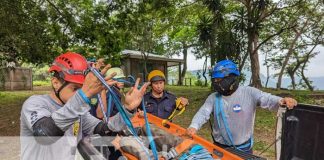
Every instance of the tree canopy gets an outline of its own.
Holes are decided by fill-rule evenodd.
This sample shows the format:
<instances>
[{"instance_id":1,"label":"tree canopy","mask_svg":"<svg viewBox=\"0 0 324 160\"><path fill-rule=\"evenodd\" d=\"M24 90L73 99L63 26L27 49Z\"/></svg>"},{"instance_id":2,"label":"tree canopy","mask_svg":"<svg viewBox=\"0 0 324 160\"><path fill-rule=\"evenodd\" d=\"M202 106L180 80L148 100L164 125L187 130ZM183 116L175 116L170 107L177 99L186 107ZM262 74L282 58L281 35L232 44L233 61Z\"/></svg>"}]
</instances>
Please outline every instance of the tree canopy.
<instances>
[{"instance_id":1,"label":"tree canopy","mask_svg":"<svg viewBox=\"0 0 324 160\"><path fill-rule=\"evenodd\" d=\"M237 0L233 1L223 0L168 0L150 1L118 0L111 1L101 0L5 0L0 7L0 52L1 66L6 62L13 62L18 66L23 63L44 64L51 62L54 57L66 51L74 51L89 57L103 57L114 65L120 65L120 52L125 49L131 49L141 51L145 60L146 53L158 54L167 56L182 55L185 62L182 68L182 80L187 70L187 57L190 51L198 58L205 58L204 72L207 72L207 59L213 65L220 60L227 59L232 59L238 64L240 71L247 69L252 72L251 85L262 88L260 77L260 65L259 58L261 54L265 55L265 64L268 69L272 68L277 69L277 73L271 73L278 77L277 88L281 88L281 80L284 75L288 75L293 80L292 89L300 85L312 90L311 83L304 74L310 60L319 54L313 50L318 46L323 45L323 3L319 0ZM296 82L294 77L301 77L301 82ZM270 73L266 75L269 79Z\"/></svg>"}]
</instances>

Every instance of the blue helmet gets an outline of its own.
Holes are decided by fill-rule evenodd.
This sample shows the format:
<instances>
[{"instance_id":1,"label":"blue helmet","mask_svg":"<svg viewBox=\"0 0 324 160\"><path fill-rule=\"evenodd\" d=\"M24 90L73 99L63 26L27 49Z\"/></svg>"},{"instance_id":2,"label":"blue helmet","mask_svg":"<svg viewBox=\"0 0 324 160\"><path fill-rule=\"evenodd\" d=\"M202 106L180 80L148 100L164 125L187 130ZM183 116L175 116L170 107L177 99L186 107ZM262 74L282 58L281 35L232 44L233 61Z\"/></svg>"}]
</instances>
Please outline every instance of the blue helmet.
<instances>
[{"instance_id":1,"label":"blue helmet","mask_svg":"<svg viewBox=\"0 0 324 160\"><path fill-rule=\"evenodd\" d=\"M233 61L229 60L222 60L222 61L217 62L213 70L212 74L212 78L223 78L229 75L229 74L233 74L237 76L241 75L240 74L236 64Z\"/></svg>"}]
</instances>

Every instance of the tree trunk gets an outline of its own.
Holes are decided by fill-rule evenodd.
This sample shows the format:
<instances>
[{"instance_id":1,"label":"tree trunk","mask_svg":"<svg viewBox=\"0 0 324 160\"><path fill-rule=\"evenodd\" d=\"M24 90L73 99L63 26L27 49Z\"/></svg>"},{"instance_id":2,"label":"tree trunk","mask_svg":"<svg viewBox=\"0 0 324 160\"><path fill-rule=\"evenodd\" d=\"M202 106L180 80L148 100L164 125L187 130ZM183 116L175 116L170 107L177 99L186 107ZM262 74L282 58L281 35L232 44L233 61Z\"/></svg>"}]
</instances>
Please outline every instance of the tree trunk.
<instances>
[{"instance_id":1,"label":"tree trunk","mask_svg":"<svg viewBox=\"0 0 324 160\"><path fill-rule=\"evenodd\" d=\"M294 72L292 71L288 71L288 75L290 76L293 90L297 89L296 88L296 84L295 81Z\"/></svg>"},{"instance_id":2,"label":"tree trunk","mask_svg":"<svg viewBox=\"0 0 324 160\"><path fill-rule=\"evenodd\" d=\"M259 59L257 50L254 50L254 48L258 47L254 44L257 44L258 38L255 31L252 30L248 31L248 51L250 55L251 67L252 74L251 79L252 80L251 83L252 86L257 88L261 88L262 86L260 78L260 70Z\"/></svg>"},{"instance_id":3,"label":"tree trunk","mask_svg":"<svg viewBox=\"0 0 324 160\"><path fill-rule=\"evenodd\" d=\"M281 87L282 77L286 66L287 66L289 59L292 54L294 50L294 47L298 39L304 31L304 30L308 23L308 18L305 23L304 22L302 29L301 27L300 31L297 31L294 39L291 43L289 47L288 52L286 56L282 65L282 67L279 74L277 85L277 89L280 89Z\"/></svg>"},{"instance_id":4,"label":"tree trunk","mask_svg":"<svg viewBox=\"0 0 324 160\"><path fill-rule=\"evenodd\" d=\"M206 75L207 67L207 63L208 57L206 56L203 66L203 71L202 76L203 76L205 81L204 86L207 86L208 82Z\"/></svg>"},{"instance_id":5,"label":"tree trunk","mask_svg":"<svg viewBox=\"0 0 324 160\"><path fill-rule=\"evenodd\" d=\"M183 58L184 62L182 71L181 75L181 79L183 80L185 77L187 69L187 60L188 48L186 44L184 42L183 44L183 49L182 54L183 52ZM178 81L178 85L183 85L183 82L181 81Z\"/></svg>"},{"instance_id":6,"label":"tree trunk","mask_svg":"<svg viewBox=\"0 0 324 160\"><path fill-rule=\"evenodd\" d=\"M148 72L147 67L147 61L149 54L148 56L149 53L146 55L145 51L141 51L143 62L144 75L143 76L143 81L146 81L147 79Z\"/></svg>"},{"instance_id":7,"label":"tree trunk","mask_svg":"<svg viewBox=\"0 0 324 160\"><path fill-rule=\"evenodd\" d=\"M270 78L269 70L269 66L267 66L267 76L265 86L266 89L268 87L268 83Z\"/></svg>"},{"instance_id":8,"label":"tree trunk","mask_svg":"<svg viewBox=\"0 0 324 160\"><path fill-rule=\"evenodd\" d=\"M268 52L266 52L265 59L264 59L266 67L267 67L267 75L266 79L265 88L267 88L270 76L269 70L270 66L268 64L267 60L268 56Z\"/></svg>"},{"instance_id":9,"label":"tree trunk","mask_svg":"<svg viewBox=\"0 0 324 160\"><path fill-rule=\"evenodd\" d=\"M310 91L313 91L314 89L314 88L311 84L311 83L308 78L304 75L304 71L306 66L307 60L303 65L301 71L301 75L303 80L307 86Z\"/></svg>"},{"instance_id":10,"label":"tree trunk","mask_svg":"<svg viewBox=\"0 0 324 160\"><path fill-rule=\"evenodd\" d=\"M215 40L216 42L215 37L215 33L212 33L211 38L209 41L210 50L209 51L211 66L215 65L216 61L217 63L215 51L216 49L216 47ZM214 26L214 27L218 27L216 26L218 25Z\"/></svg>"},{"instance_id":11,"label":"tree trunk","mask_svg":"<svg viewBox=\"0 0 324 160\"><path fill-rule=\"evenodd\" d=\"M306 67L306 65L308 61L311 56L311 54L318 44L318 36L316 42L316 43L313 47L307 54L303 62L301 63L303 64L301 70L301 74L302 78L306 84L309 89L309 90L313 91L314 89L314 88L311 84L311 83L308 79L304 74L304 71Z\"/></svg>"}]
</instances>

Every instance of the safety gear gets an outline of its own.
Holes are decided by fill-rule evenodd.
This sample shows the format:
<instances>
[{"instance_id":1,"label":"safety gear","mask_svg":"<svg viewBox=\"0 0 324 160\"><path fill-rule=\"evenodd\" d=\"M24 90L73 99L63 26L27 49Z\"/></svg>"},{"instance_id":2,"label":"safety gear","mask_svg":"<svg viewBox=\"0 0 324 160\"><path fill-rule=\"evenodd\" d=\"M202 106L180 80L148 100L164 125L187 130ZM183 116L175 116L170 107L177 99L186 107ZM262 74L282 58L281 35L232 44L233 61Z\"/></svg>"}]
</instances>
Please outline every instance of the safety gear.
<instances>
[{"instance_id":1,"label":"safety gear","mask_svg":"<svg viewBox=\"0 0 324 160\"><path fill-rule=\"evenodd\" d=\"M81 55L73 52L67 52L57 57L54 61L52 65L49 70L49 72L51 72L55 71L59 73L60 77L66 81L76 83L83 84L85 78L85 74L88 66L87 67L87 62L85 58Z\"/></svg>"},{"instance_id":2,"label":"safety gear","mask_svg":"<svg viewBox=\"0 0 324 160\"><path fill-rule=\"evenodd\" d=\"M63 131L57 126L52 118L53 117L44 117L36 121L32 127L33 129L33 136L34 136L36 141L41 144L43 145L47 145L55 143L59 138L64 135L64 131Z\"/></svg>"},{"instance_id":3,"label":"safety gear","mask_svg":"<svg viewBox=\"0 0 324 160\"><path fill-rule=\"evenodd\" d=\"M57 90L54 89L54 91L56 96L64 106L65 102L61 99L60 94L61 90L62 90L70 83L68 81L64 81L60 88Z\"/></svg>"},{"instance_id":4,"label":"safety gear","mask_svg":"<svg viewBox=\"0 0 324 160\"><path fill-rule=\"evenodd\" d=\"M112 67L114 68L110 68L107 72L106 75L108 76L115 72L116 72L116 74L113 78L117 79L121 78L125 78L126 76L124 74L123 70L121 68L117 67Z\"/></svg>"},{"instance_id":5,"label":"safety gear","mask_svg":"<svg viewBox=\"0 0 324 160\"><path fill-rule=\"evenodd\" d=\"M215 82L215 79L212 79L212 82L214 90L218 92L220 94L225 96L229 96L230 95L236 91L239 85L239 82L236 76L232 75L230 75L226 77L217 82Z\"/></svg>"},{"instance_id":6,"label":"safety gear","mask_svg":"<svg viewBox=\"0 0 324 160\"><path fill-rule=\"evenodd\" d=\"M175 117L180 115L185 111L186 107L186 106L181 103L181 98L177 98L176 101L176 106L174 110L173 110L171 115L166 119L165 118L162 122L162 125L165 126L167 121L172 122L172 119ZM178 110L179 112L176 114L176 113Z\"/></svg>"},{"instance_id":7,"label":"safety gear","mask_svg":"<svg viewBox=\"0 0 324 160\"><path fill-rule=\"evenodd\" d=\"M248 143L244 143L241 145L234 145L233 141L233 135L230 130L224 110L222 102L222 97L220 94L216 94L216 100L214 110L214 115L215 121L217 120L218 127L221 128L220 119L223 121L223 125L225 129L227 137L228 137L229 141L230 142L227 142L223 135L221 135L226 144L227 145L232 146L236 149L238 149L244 151L241 149L245 149L249 150L252 148L253 144L253 135L251 135L251 138L250 138Z\"/></svg>"},{"instance_id":8,"label":"safety gear","mask_svg":"<svg viewBox=\"0 0 324 160\"><path fill-rule=\"evenodd\" d=\"M162 81L160 80L165 81L165 76L163 72L159 70L155 70L151 71L148 75L148 81L153 82L158 81Z\"/></svg>"},{"instance_id":9,"label":"safety gear","mask_svg":"<svg viewBox=\"0 0 324 160\"><path fill-rule=\"evenodd\" d=\"M223 78L231 74L233 74L237 76L241 75L240 74L236 64L233 61L229 60L223 60L219 62L218 62L215 66L213 70L212 77L213 78Z\"/></svg>"}]
</instances>

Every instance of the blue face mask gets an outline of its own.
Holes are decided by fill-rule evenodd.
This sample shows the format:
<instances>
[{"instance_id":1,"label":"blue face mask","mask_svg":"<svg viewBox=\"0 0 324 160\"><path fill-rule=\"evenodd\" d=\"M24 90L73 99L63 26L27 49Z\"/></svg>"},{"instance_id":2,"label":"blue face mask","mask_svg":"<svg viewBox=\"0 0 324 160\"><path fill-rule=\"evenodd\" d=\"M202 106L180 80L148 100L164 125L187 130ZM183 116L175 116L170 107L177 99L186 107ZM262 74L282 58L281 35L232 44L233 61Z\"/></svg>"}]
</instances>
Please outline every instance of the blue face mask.
<instances>
[{"instance_id":1,"label":"blue face mask","mask_svg":"<svg viewBox=\"0 0 324 160\"><path fill-rule=\"evenodd\" d=\"M228 76L224 78L220 81L216 82L213 80L213 85L214 91L215 91L222 95L227 96L228 96L232 94L237 90L239 83L239 82L236 76L232 75Z\"/></svg>"}]
</instances>

